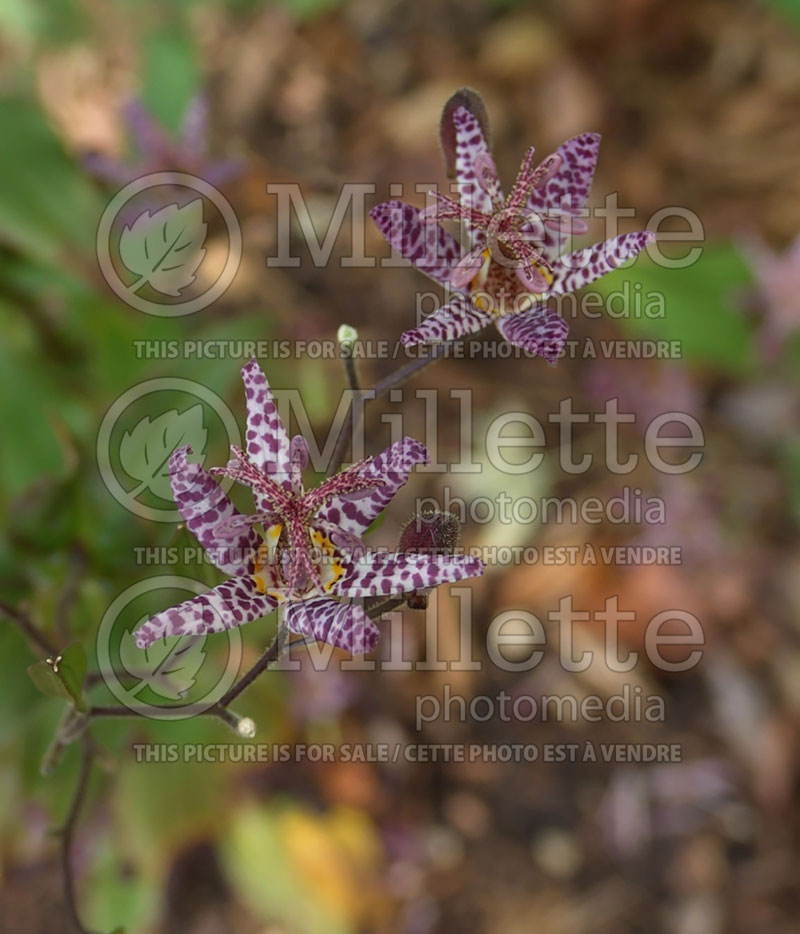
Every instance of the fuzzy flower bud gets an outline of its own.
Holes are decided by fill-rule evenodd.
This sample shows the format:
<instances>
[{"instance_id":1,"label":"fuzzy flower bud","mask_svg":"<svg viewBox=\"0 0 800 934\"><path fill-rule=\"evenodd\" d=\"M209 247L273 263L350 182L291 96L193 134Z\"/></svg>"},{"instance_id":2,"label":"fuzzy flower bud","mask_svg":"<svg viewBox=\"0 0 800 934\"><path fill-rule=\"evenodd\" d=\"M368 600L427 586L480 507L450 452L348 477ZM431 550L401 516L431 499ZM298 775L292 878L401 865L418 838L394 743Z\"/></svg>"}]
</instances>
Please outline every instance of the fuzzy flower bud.
<instances>
[{"instance_id":1,"label":"fuzzy flower bud","mask_svg":"<svg viewBox=\"0 0 800 934\"><path fill-rule=\"evenodd\" d=\"M438 555L449 555L454 554L460 540L460 521L452 513L435 510L415 515L403 529L398 547L398 552Z\"/></svg>"},{"instance_id":2,"label":"fuzzy flower bud","mask_svg":"<svg viewBox=\"0 0 800 934\"><path fill-rule=\"evenodd\" d=\"M431 555L453 555L460 541L460 521L451 512L431 511L416 514L403 529L398 546L398 553L417 553ZM427 590L418 590L408 595L406 601L408 607L412 609L425 609L427 605Z\"/></svg>"}]
</instances>

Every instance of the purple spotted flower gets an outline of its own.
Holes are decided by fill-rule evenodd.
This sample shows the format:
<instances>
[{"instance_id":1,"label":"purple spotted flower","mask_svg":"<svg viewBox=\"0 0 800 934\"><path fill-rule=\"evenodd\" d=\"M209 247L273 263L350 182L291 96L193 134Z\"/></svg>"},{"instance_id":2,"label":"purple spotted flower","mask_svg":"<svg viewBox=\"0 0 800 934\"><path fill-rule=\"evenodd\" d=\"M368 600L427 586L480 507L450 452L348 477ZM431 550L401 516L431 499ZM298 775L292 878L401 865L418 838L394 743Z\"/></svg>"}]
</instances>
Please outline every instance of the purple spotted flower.
<instances>
[{"instance_id":1,"label":"purple spotted flower","mask_svg":"<svg viewBox=\"0 0 800 934\"><path fill-rule=\"evenodd\" d=\"M83 160L85 167L100 180L116 185L122 185L147 174L180 170L201 178L213 185L219 186L239 174L244 166L240 160L213 161L208 158L207 143L208 107L204 97L198 96L191 101L185 113L179 135L174 139L154 120L141 101L133 98L122 110L138 158L137 162L128 162L100 153L88 153Z\"/></svg>"},{"instance_id":2,"label":"purple spotted flower","mask_svg":"<svg viewBox=\"0 0 800 934\"><path fill-rule=\"evenodd\" d=\"M406 437L377 456L364 459L306 492L301 477L308 460L308 448L302 436L289 439L276 408L269 385L259 365L253 360L242 371L247 401L247 450L233 449L234 458L224 467L207 471L187 459L189 447L178 448L170 459L170 476L174 498L184 520L219 568L232 576L212 590L150 618L135 634L140 649L165 636L218 632L261 618L281 605L284 624L292 631L358 654L373 649L379 630L357 601L363 597L397 595L482 574L483 562L472 557L369 552L360 537L406 482L412 467L428 459L424 445ZM215 480L214 475L226 475L252 488L255 506L254 515L241 515Z\"/></svg>"},{"instance_id":3,"label":"purple spotted flower","mask_svg":"<svg viewBox=\"0 0 800 934\"><path fill-rule=\"evenodd\" d=\"M497 171L487 143L487 122L480 96L465 88L451 97L443 112L441 133L449 174L458 181L459 199L435 193L436 203L423 211L401 201L389 201L376 206L370 213L386 240L417 268L454 291L445 305L416 327L401 336L405 346L430 341L448 341L479 330L493 321L507 341L554 364L565 342L569 327L562 317L546 305L547 299L582 288L638 254L655 236L649 231L626 234L577 252L565 253L573 235L586 234L588 227L582 217L594 174L601 136L589 133L572 138L536 166L533 147L528 150L510 194L504 199ZM463 221L472 245L466 252L435 220Z\"/></svg>"}]
</instances>

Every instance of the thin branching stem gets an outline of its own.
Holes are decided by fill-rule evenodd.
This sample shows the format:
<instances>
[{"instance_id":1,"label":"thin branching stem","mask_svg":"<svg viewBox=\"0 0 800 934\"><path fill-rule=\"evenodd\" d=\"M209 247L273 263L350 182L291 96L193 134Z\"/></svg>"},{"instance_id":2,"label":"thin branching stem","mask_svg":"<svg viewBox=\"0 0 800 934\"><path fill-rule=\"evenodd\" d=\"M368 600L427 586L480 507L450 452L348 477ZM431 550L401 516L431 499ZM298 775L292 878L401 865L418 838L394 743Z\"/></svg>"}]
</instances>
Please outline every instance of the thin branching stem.
<instances>
[{"instance_id":1,"label":"thin branching stem","mask_svg":"<svg viewBox=\"0 0 800 934\"><path fill-rule=\"evenodd\" d=\"M0 600L0 612L12 622L45 654L49 656L57 655L58 651L55 645L37 626L28 615Z\"/></svg>"},{"instance_id":2,"label":"thin branching stem","mask_svg":"<svg viewBox=\"0 0 800 934\"><path fill-rule=\"evenodd\" d=\"M89 736L85 734L81 740L81 760L78 778L65 822L59 832L61 840L61 860L65 898L72 923L79 934L95 934L85 927L81 919L77 904L75 876L72 861L72 845L75 832L87 791L94 758L94 750Z\"/></svg>"}]
</instances>

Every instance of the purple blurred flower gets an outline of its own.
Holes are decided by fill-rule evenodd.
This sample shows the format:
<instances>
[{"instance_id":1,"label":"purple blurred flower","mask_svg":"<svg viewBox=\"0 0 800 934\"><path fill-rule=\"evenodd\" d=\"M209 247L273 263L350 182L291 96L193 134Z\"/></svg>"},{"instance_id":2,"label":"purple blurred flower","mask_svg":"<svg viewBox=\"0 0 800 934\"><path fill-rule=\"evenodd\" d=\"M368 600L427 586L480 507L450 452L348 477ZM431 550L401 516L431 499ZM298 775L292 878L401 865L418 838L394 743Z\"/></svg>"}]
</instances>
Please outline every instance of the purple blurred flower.
<instances>
[{"instance_id":1,"label":"purple blurred flower","mask_svg":"<svg viewBox=\"0 0 800 934\"><path fill-rule=\"evenodd\" d=\"M242 172L244 164L241 160L212 161L208 158L207 141L208 109L206 99L200 96L193 99L187 108L179 135L174 139L154 120L140 100L131 100L122 110L139 161L128 162L98 153L87 154L82 161L88 171L99 179L114 185L123 185L141 176L164 171L182 171L196 176L218 187Z\"/></svg>"},{"instance_id":2,"label":"purple blurred flower","mask_svg":"<svg viewBox=\"0 0 800 934\"><path fill-rule=\"evenodd\" d=\"M752 236L743 245L743 253L747 257L756 280L756 301L757 309L763 317L760 338L762 353L766 362L772 362L778 357L788 338L800 329L800 236L780 255L772 252L760 237Z\"/></svg>"},{"instance_id":3,"label":"purple blurred flower","mask_svg":"<svg viewBox=\"0 0 800 934\"><path fill-rule=\"evenodd\" d=\"M387 242L427 275L456 291L446 304L417 327L404 333L401 340L407 345L428 341L452 340L474 332L494 321L503 336L511 343L555 363L567 338L568 326L562 317L546 305L547 299L585 286L639 253L656 235L647 231L625 234L586 249L564 255L573 234L583 234L589 229L581 217L593 179L600 139L599 134L583 134L569 140L535 167L532 147L528 150L510 194L505 200L485 135L486 119L482 102L476 93L464 88L452 97L444 109L441 131L448 168L458 181L459 199L436 194L437 203L422 211L401 201L384 202L370 212ZM464 221L471 240L471 248L463 254L459 243L432 219Z\"/></svg>"},{"instance_id":4,"label":"purple blurred flower","mask_svg":"<svg viewBox=\"0 0 800 934\"><path fill-rule=\"evenodd\" d=\"M483 573L483 561L467 556L410 555L368 552L360 537L405 483L413 467L428 460L424 445L406 437L375 457L368 458L325 480L317 489L305 491L301 475L308 461L308 447L301 435L289 439L276 408L268 382L254 359L241 370L247 398L247 451L235 448L227 467L208 470L187 461L188 446L176 450L169 461L172 492L185 523L222 571L232 576L212 590L150 618L135 634L140 649L165 636L223 631L263 617L280 605L283 609L283 623L293 632L358 653L372 650L378 638L378 628L354 600L370 596L400 594ZM241 515L213 478L215 474L226 475L252 488L256 510L253 515ZM264 539L255 528L259 524L266 530Z\"/></svg>"}]
</instances>

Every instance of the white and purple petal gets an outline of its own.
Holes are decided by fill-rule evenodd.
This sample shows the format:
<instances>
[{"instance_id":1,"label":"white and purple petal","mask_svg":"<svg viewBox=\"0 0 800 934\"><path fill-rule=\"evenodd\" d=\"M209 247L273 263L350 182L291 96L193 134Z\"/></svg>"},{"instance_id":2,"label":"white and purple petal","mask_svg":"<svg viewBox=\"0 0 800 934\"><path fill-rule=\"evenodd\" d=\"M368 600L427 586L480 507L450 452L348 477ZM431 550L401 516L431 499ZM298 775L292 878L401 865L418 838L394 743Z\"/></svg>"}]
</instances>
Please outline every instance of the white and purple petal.
<instances>
[{"instance_id":1,"label":"white and purple petal","mask_svg":"<svg viewBox=\"0 0 800 934\"><path fill-rule=\"evenodd\" d=\"M647 245L655 240L655 234L650 231L641 231L633 233L627 233L562 257L554 265L554 275L550 291L550 295L572 292L596 280L639 254Z\"/></svg>"},{"instance_id":2,"label":"white and purple petal","mask_svg":"<svg viewBox=\"0 0 800 934\"><path fill-rule=\"evenodd\" d=\"M292 476L289 438L278 413L270 387L262 370L254 359L242 368L242 377L245 389L247 408L246 452L251 461L274 480L289 489ZM259 503L259 510L269 508ZM260 498L255 494L257 502Z\"/></svg>"},{"instance_id":3,"label":"white and purple petal","mask_svg":"<svg viewBox=\"0 0 800 934\"><path fill-rule=\"evenodd\" d=\"M290 602L284 606L284 621L289 629L298 634L307 636L317 641L333 645L355 655L365 654L373 650L379 638L378 626L367 616L361 606L351 603L343 603L325 596Z\"/></svg>"},{"instance_id":4,"label":"white and purple petal","mask_svg":"<svg viewBox=\"0 0 800 934\"><path fill-rule=\"evenodd\" d=\"M448 281L452 269L461 256L461 249L456 240L432 219L424 219L417 208L404 202L395 200L379 204L370 211L370 215L389 244L414 266L435 280L443 284Z\"/></svg>"},{"instance_id":5,"label":"white and purple petal","mask_svg":"<svg viewBox=\"0 0 800 934\"><path fill-rule=\"evenodd\" d=\"M556 151L555 155L559 156L561 161L558 169L544 185L534 188L528 200L528 207L538 213L556 210L577 211L584 207L588 199L594 175L601 139L600 133L584 133L570 139L563 143Z\"/></svg>"},{"instance_id":6,"label":"white and purple petal","mask_svg":"<svg viewBox=\"0 0 800 934\"><path fill-rule=\"evenodd\" d=\"M523 227L524 232L532 233L534 237L533 244L551 263L570 246L571 238L569 227L554 227L547 223L548 217L576 213L585 207L591 188L601 140L600 134L585 133L568 140L559 147L555 154L562 159L558 170L543 186L533 189L526 207L538 217Z\"/></svg>"},{"instance_id":7,"label":"white and purple petal","mask_svg":"<svg viewBox=\"0 0 800 934\"><path fill-rule=\"evenodd\" d=\"M480 330L492 321L492 315L477 308L470 298L458 292L443 306L427 318L416 328L403 332L400 339L405 346L411 346L421 342L440 341L449 341Z\"/></svg>"},{"instance_id":8,"label":"white and purple petal","mask_svg":"<svg viewBox=\"0 0 800 934\"><path fill-rule=\"evenodd\" d=\"M258 592L252 577L240 576L225 581L209 591L153 616L135 632L136 645L142 649L159 639L170 636L197 635L220 632L246 624L269 614L277 605L274 599Z\"/></svg>"},{"instance_id":9,"label":"white and purple petal","mask_svg":"<svg viewBox=\"0 0 800 934\"><path fill-rule=\"evenodd\" d=\"M456 137L455 169L460 199L464 204L489 214L495 210L492 194L501 199L502 193L498 184L494 179L490 182L483 178L479 179L478 172L493 174L496 180L497 172L478 118L465 107L459 107L454 110L452 118Z\"/></svg>"},{"instance_id":10,"label":"white and purple petal","mask_svg":"<svg viewBox=\"0 0 800 934\"><path fill-rule=\"evenodd\" d=\"M428 455L425 446L413 438L405 437L372 459L362 473L364 479L381 479L385 484L359 498L336 497L320 509L317 515L322 521L338 528L348 535L361 536L407 481L414 466L426 463Z\"/></svg>"},{"instance_id":11,"label":"white and purple petal","mask_svg":"<svg viewBox=\"0 0 800 934\"><path fill-rule=\"evenodd\" d=\"M568 324L557 312L544 305L538 305L529 311L517 314L511 314L497 319L496 324L503 337L511 343L522 348L528 353L542 355L550 364L555 364L565 344L568 332Z\"/></svg>"},{"instance_id":12,"label":"white and purple petal","mask_svg":"<svg viewBox=\"0 0 800 934\"><path fill-rule=\"evenodd\" d=\"M237 518L243 518L213 476L200 465L188 462L188 456L192 448L188 445L175 450L171 456L169 466L170 482L175 502L188 528L207 552L216 566L226 574L240 574L249 572L262 539L254 529L243 526L238 527L234 535L220 535L216 529L222 523L229 523Z\"/></svg>"},{"instance_id":13,"label":"white and purple petal","mask_svg":"<svg viewBox=\"0 0 800 934\"><path fill-rule=\"evenodd\" d=\"M398 554L390 553L373 553L363 555L349 563L344 576L333 588L338 595L354 598L407 593L481 575L485 566L481 558L465 555L433 556L409 553Z\"/></svg>"}]
</instances>

